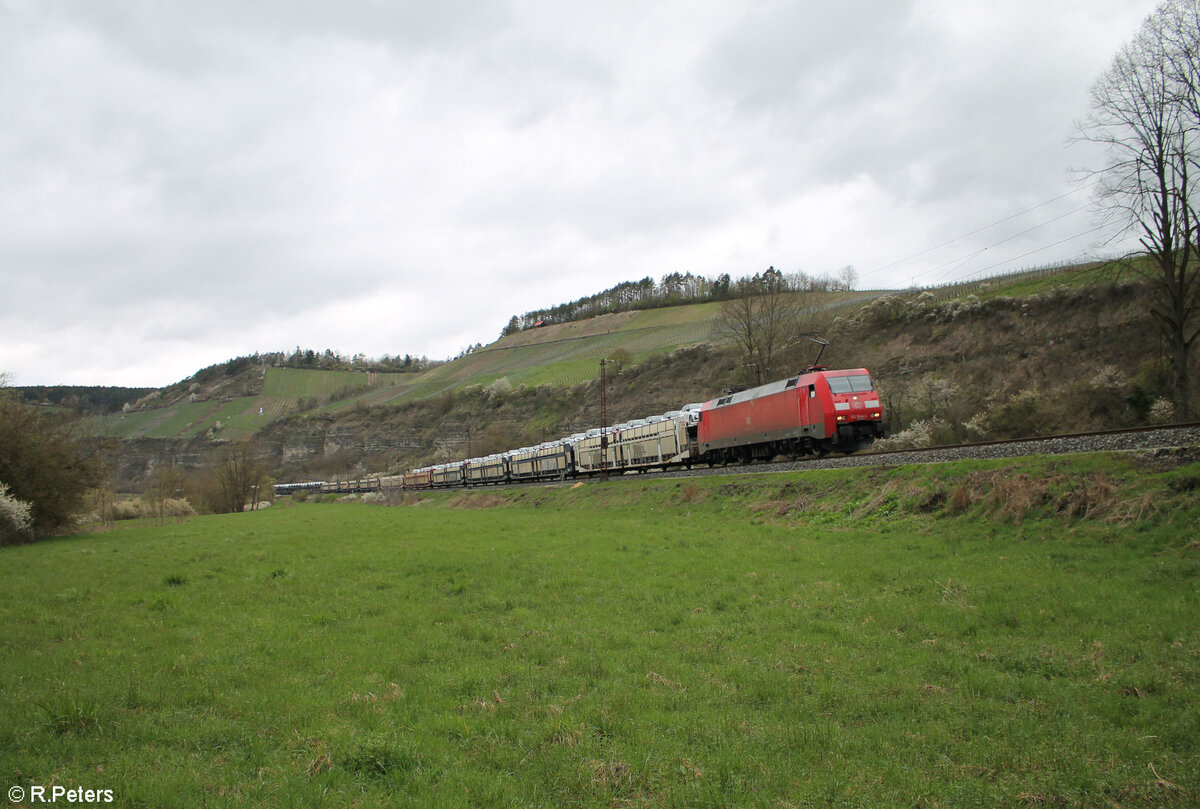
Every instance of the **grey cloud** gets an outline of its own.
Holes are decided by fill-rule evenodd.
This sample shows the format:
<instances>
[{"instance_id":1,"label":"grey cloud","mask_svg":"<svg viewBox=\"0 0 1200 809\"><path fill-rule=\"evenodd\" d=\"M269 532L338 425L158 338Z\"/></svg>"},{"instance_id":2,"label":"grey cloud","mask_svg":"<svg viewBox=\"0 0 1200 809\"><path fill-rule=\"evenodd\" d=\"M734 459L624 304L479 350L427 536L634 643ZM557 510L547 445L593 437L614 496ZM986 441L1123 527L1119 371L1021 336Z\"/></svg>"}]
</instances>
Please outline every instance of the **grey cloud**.
<instances>
[{"instance_id":1,"label":"grey cloud","mask_svg":"<svg viewBox=\"0 0 1200 809\"><path fill-rule=\"evenodd\" d=\"M247 37L266 41L334 37L391 47L424 51L464 45L487 37L513 23L513 13L508 3L485 0L441 0L435 3L350 0L334 3L317 0L265 0L258 2L221 0L199 3L164 3L153 0L130 0L119 4L91 2L87 0L55 0L46 4L58 19L76 21L99 32L152 65L171 70L191 70L209 67L226 56L228 37Z\"/></svg>"},{"instance_id":2,"label":"grey cloud","mask_svg":"<svg viewBox=\"0 0 1200 809\"><path fill-rule=\"evenodd\" d=\"M589 293L618 281L676 270L746 273L770 265L823 271L854 262L863 271L1062 193L1063 137L1085 102L1086 86L1140 19L1121 0L1067 0L1051 9L1029 0L980 5L934 0L882 4L780 3L495 3L485 0L426 3L219 0L193 3L10 0L0 8L0 269L8 297L0 303L0 370L67 369L73 343L89 340L88 367L70 374L113 383L157 366L161 385L233 353L321 342L347 351L438 353L492 337L512 313ZM450 317L437 309L449 273L463 290ZM463 341L460 322L496 324ZM908 267L877 281L907 280Z\"/></svg>"},{"instance_id":3,"label":"grey cloud","mask_svg":"<svg viewBox=\"0 0 1200 809\"><path fill-rule=\"evenodd\" d=\"M923 43L909 31L914 24L911 3L857 4L794 3L763 7L750 4L744 17L723 36L716 40L696 67L705 84L728 97L745 114L777 113L788 120L797 112L805 113L813 119L857 102L865 88L873 95L887 93L898 86L912 51Z\"/></svg>"},{"instance_id":4,"label":"grey cloud","mask_svg":"<svg viewBox=\"0 0 1200 809\"><path fill-rule=\"evenodd\" d=\"M1068 130L1072 107L1081 103L1077 88L1055 80L1064 73L1063 60L1076 56L1061 27L1048 26L1040 36L1038 17L1003 18L1011 30L995 30L969 43L928 3L851 5L786 4L751 14L712 47L697 69L704 82L745 116L758 119L783 136L771 158L785 167L779 175L787 185L835 182L868 173L899 198L921 203L972 192L981 185L1026 184L1040 171L1061 172L1061 144ZM1024 45L1014 51L1014 32L1025 38Z\"/></svg>"}]
</instances>

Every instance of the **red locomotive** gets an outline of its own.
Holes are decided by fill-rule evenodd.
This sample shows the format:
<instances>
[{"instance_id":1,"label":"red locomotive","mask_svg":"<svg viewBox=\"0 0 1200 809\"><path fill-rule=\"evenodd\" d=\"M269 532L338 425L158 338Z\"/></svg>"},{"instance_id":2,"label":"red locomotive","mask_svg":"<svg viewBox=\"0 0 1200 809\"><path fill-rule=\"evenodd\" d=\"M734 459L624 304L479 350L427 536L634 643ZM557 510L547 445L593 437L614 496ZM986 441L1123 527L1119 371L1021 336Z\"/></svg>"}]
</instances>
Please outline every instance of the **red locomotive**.
<instances>
[{"instance_id":1,"label":"red locomotive","mask_svg":"<svg viewBox=\"0 0 1200 809\"><path fill-rule=\"evenodd\" d=\"M782 455L796 456L836 451L851 453L887 435L888 424L883 421L880 399L866 369L830 371L815 365L803 374L718 398L702 404L696 437L698 458L710 462L742 462Z\"/></svg>"}]
</instances>

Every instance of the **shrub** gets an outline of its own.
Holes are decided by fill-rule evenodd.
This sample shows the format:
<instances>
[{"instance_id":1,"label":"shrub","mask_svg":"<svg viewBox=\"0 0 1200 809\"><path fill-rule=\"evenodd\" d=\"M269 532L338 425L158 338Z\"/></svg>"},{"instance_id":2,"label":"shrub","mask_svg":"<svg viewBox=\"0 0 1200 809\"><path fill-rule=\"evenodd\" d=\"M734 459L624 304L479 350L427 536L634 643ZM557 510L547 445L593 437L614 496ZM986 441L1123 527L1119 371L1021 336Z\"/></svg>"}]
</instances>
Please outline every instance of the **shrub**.
<instances>
[{"instance_id":1,"label":"shrub","mask_svg":"<svg viewBox=\"0 0 1200 809\"><path fill-rule=\"evenodd\" d=\"M0 482L0 545L9 544L16 544L31 539L33 526L31 509L30 505L10 495L7 484Z\"/></svg>"},{"instance_id":2,"label":"shrub","mask_svg":"<svg viewBox=\"0 0 1200 809\"><path fill-rule=\"evenodd\" d=\"M123 520L141 519L147 511L146 506L141 500L121 500L111 503L111 518L118 521Z\"/></svg>"},{"instance_id":3,"label":"shrub","mask_svg":"<svg viewBox=\"0 0 1200 809\"><path fill-rule=\"evenodd\" d=\"M75 524L77 515L86 510L89 493L100 485L104 477L102 453L109 444L80 434L77 421L23 403L9 390L0 390L0 475L12 497L29 505L31 538L43 537Z\"/></svg>"},{"instance_id":4,"label":"shrub","mask_svg":"<svg viewBox=\"0 0 1200 809\"><path fill-rule=\"evenodd\" d=\"M962 425L968 440L977 440L986 439L990 434L992 429L988 419L988 415L985 410L976 414Z\"/></svg>"},{"instance_id":5,"label":"shrub","mask_svg":"<svg viewBox=\"0 0 1200 809\"><path fill-rule=\"evenodd\" d=\"M168 498L158 501L144 498L137 499L120 500L112 503L109 507L110 519L117 521L157 517L161 519L194 516L197 512L186 498Z\"/></svg>"},{"instance_id":6,"label":"shrub","mask_svg":"<svg viewBox=\"0 0 1200 809\"><path fill-rule=\"evenodd\" d=\"M483 393L487 398L502 397L513 390L513 386L508 377L500 377L495 380L483 388Z\"/></svg>"},{"instance_id":7,"label":"shrub","mask_svg":"<svg viewBox=\"0 0 1200 809\"><path fill-rule=\"evenodd\" d=\"M1174 421L1174 405L1171 400L1164 398L1159 398L1151 405L1148 416L1148 421L1152 424L1168 424Z\"/></svg>"},{"instance_id":8,"label":"shrub","mask_svg":"<svg viewBox=\"0 0 1200 809\"><path fill-rule=\"evenodd\" d=\"M197 512L186 498L170 498L162 502L162 512L164 517L173 518L179 518L187 516L194 516Z\"/></svg>"},{"instance_id":9,"label":"shrub","mask_svg":"<svg viewBox=\"0 0 1200 809\"><path fill-rule=\"evenodd\" d=\"M435 414L439 417L444 417L453 410L457 401L457 393L452 389L447 389L437 396L434 403Z\"/></svg>"},{"instance_id":10,"label":"shrub","mask_svg":"<svg viewBox=\"0 0 1200 809\"><path fill-rule=\"evenodd\" d=\"M618 373L633 364L634 356L632 352L627 348L623 347L619 347L612 352L607 359L608 361L616 364L616 369Z\"/></svg>"},{"instance_id":11,"label":"shrub","mask_svg":"<svg viewBox=\"0 0 1200 809\"><path fill-rule=\"evenodd\" d=\"M930 447L936 443L937 435L945 429L946 423L939 418L935 418L927 420L920 420L913 422L911 426L889 438L878 441L874 444L879 451L884 451Z\"/></svg>"},{"instance_id":12,"label":"shrub","mask_svg":"<svg viewBox=\"0 0 1200 809\"><path fill-rule=\"evenodd\" d=\"M1047 417L1042 408L1046 398L1035 389L1026 389L1011 397L996 397L989 403L986 418L994 436L1005 438L1018 438L1036 435L1046 432Z\"/></svg>"}]
</instances>

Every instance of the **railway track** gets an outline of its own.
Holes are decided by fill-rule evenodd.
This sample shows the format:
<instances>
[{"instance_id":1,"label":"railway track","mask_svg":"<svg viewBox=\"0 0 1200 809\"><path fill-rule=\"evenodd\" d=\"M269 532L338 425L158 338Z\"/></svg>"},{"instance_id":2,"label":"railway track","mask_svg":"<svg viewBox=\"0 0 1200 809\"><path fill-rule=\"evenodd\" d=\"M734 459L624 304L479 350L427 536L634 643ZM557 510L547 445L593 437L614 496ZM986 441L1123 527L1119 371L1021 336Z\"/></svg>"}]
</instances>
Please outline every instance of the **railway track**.
<instances>
[{"instance_id":1,"label":"railway track","mask_svg":"<svg viewBox=\"0 0 1200 809\"><path fill-rule=\"evenodd\" d=\"M749 474L911 464L930 464L972 459L995 459L1078 453L1148 450L1181 447L1196 447L1200 458L1200 423L1185 424L1026 438L914 449L906 449L790 461L658 471L611 473L608 480L689 477L695 476ZM379 480L372 478L367 481L348 481L331 490L337 493L377 491L381 488ZM562 481L517 482L466 487L466 491L484 488L533 485L552 486L574 485L579 480L595 480L599 478L581 478Z\"/></svg>"},{"instance_id":2,"label":"railway track","mask_svg":"<svg viewBox=\"0 0 1200 809\"><path fill-rule=\"evenodd\" d=\"M1148 427L996 441L915 449L907 449L794 461L775 462L723 467L683 469L646 473L627 477L683 477L699 475L795 471L893 465L942 463L968 459L994 459L1030 456L1113 451L1148 450L1175 447L1200 447L1200 422L1158 427ZM614 475L611 479L619 479L626 475Z\"/></svg>"}]
</instances>

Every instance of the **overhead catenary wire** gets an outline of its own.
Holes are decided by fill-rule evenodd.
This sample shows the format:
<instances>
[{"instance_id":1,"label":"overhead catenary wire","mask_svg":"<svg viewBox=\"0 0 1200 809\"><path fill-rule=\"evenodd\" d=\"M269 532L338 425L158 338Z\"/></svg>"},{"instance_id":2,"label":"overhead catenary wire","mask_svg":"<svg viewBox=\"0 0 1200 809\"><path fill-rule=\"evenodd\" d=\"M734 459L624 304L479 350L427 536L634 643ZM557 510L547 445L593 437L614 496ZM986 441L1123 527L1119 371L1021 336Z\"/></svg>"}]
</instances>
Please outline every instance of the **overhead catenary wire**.
<instances>
[{"instance_id":1,"label":"overhead catenary wire","mask_svg":"<svg viewBox=\"0 0 1200 809\"><path fill-rule=\"evenodd\" d=\"M992 222L886 264L859 274L860 278L870 277L955 243L1036 211L1047 206L1092 188L1099 181L1093 180L1074 189L996 220ZM983 252L1077 213L1087 208L1086 203L1068 212L1047 220L1018 233L1004 238L976 251L965 257L956 258L938 265L913 276L914 279L942 269L950 265L955 265L951 273ZM1078 238L1096 231L1101 228L1095 228L1070 238ZM1048 249L1071 240L1067 239L1039 249ZM948 273L939 278L945 278ZM1017 257L1009 261L1021 258Z\"/></svg>"},{"instance_id":2,"label":"overhead catenary wire","mask_svg":"<svg viewBox=\"0 0 1200 809\"><path fill-rule=\"evenodd\" d=\"M1066 218L1075 214L1089 207L1084 205L1053 218L1032 226L1024 230L1006 237L984 247L971 254L968 260L972 259L977 256L994 248L1021 237L1048 225ZM955 261L951 261L912 276L916 278L935 272ZM952 270L937 277L936 281L941 281L949 276L963 264L967 262L965 260L958 263ZM1093 231L1089 230L1084 234L1079 235L1085 235ZM1055 244L1060 244L1064 242L1059 242Z\"/></svg>"},{"instance_id":3,"label":"overhead catenary wire","mask_svg":"<svg viewBox=\"0 0 1200 809\"><path fill-rule=\"evenodd\" d=\"M1023 259L1041 252L1106 229L1107 225L1102 224L1088 230L1029 251L1020 255L1012 257L980 269L961 279L963 281L971 280L1006 264Z\"/></svg>"}]
</instances>

